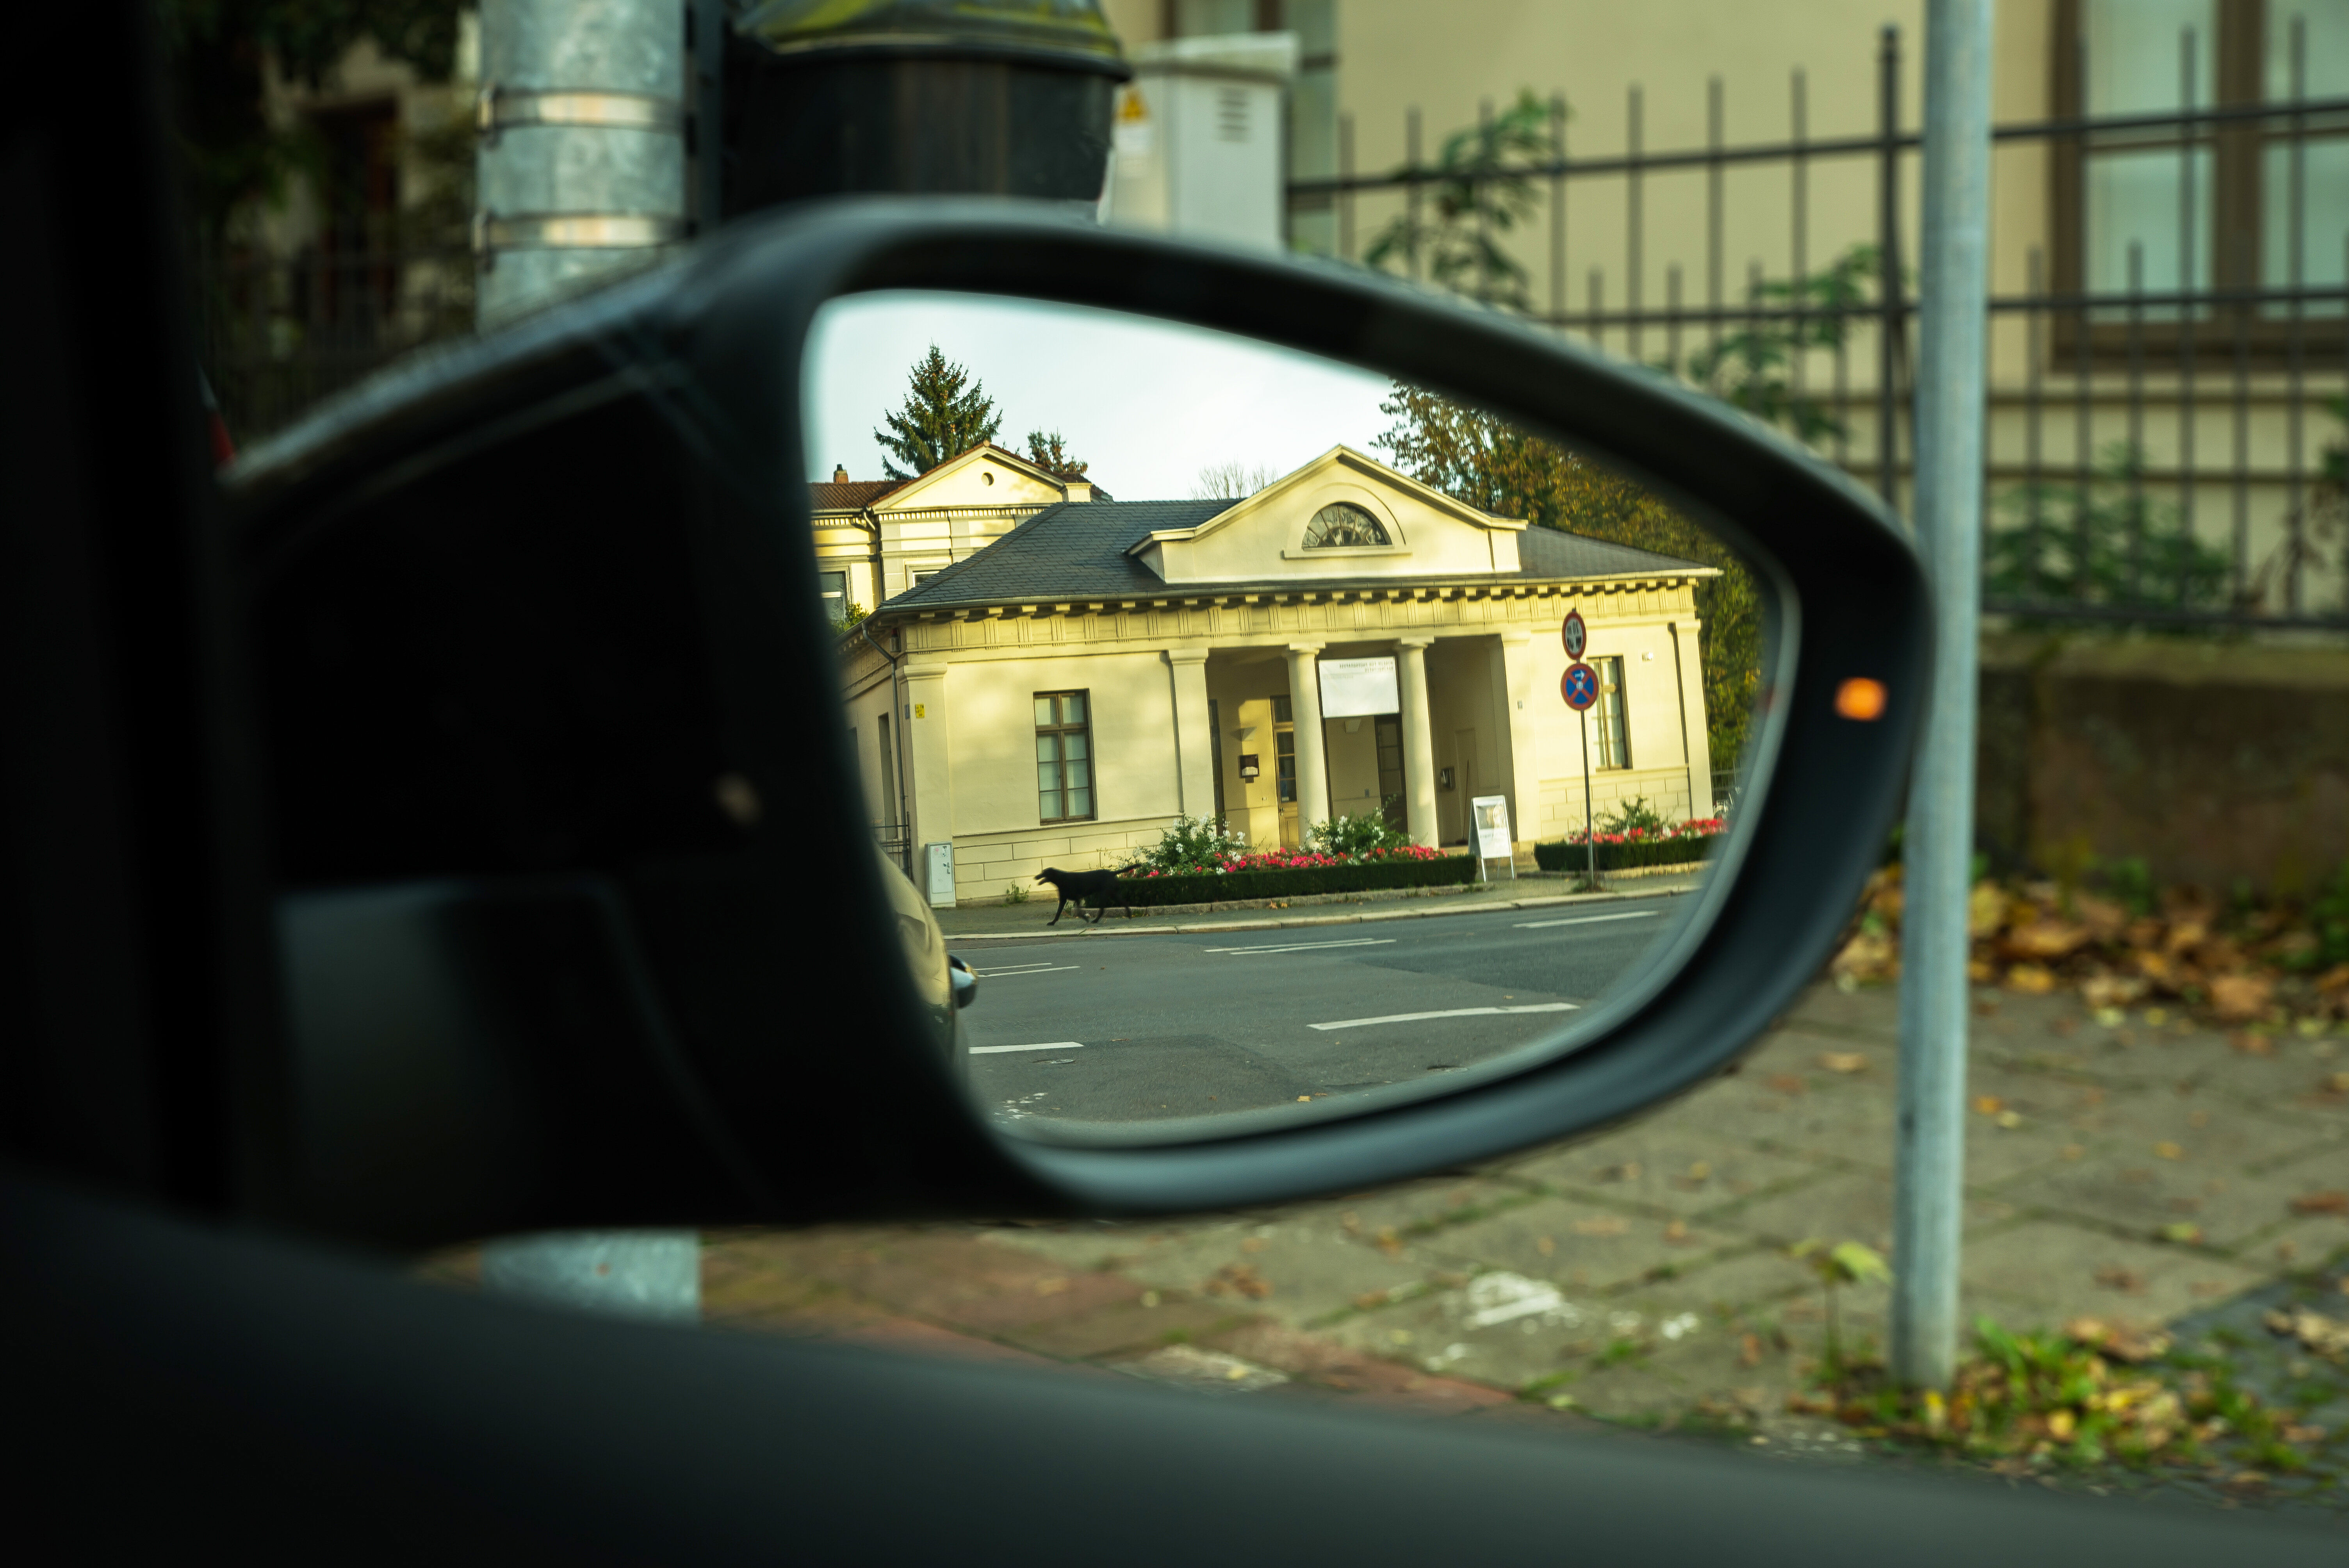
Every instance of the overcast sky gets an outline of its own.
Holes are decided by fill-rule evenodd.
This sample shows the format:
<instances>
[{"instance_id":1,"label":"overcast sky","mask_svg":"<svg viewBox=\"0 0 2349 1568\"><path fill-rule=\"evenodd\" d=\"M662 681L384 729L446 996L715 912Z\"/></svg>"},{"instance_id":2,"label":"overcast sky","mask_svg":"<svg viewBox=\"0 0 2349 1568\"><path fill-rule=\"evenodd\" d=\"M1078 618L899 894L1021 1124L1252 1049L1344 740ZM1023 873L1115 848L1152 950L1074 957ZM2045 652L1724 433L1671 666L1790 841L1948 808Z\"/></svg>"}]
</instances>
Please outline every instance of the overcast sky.
<instances>
[{"instance_id":1,"label":"overcast sky","mask_svg":"<svg viewBox=\"0 0 2349 1568\"><path fill-rule=\"evenodd\" d=\"M905 398L909 370L932 344L981 383L1004 417L998 443L1022 452L1030 429L1059 430L1094 481L1120 500L1190 499L1202 467L1233 461L1284 474L1341 442L1374 455L1371 440L1395 422L1377 409L1391 383L1384 377L1246 339L1116 313L978 295L905 291L853 296L828 305L817 321L808 358L809 479L828 480L838 463L856 480L885 478L874 432Z\"/></svg>"}]
</instances>

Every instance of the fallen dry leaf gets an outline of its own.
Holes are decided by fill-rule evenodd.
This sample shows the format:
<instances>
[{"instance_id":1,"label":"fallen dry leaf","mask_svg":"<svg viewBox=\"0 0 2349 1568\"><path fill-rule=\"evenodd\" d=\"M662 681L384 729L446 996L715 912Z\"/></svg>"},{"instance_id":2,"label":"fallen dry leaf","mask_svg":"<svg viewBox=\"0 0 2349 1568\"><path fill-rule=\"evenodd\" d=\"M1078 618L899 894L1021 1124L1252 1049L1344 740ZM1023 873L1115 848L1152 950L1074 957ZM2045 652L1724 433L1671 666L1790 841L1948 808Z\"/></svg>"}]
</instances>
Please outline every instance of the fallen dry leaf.
<instances>
[{"instance_id":1,"label":"fallen dry leaf","mask_svg":"<svg viewBox=\"0 0 2349 1568\"><path fill-rule=\"evenodd\" d=\"M1828 1071L1840 1074L1855 1074L1867 1070L1870 1064L1866 1055L1858 1052L1824 1052L1817 1057L1817 1066Z\"/></svg>"},{"instance_id":2,"label":"fallen dry leaf","mask_svg":"<svg viewBox=\"0 0 2349 1568\"><path fill-rule=\"evenodd\" d=\"M1675 1219L1668 1223L1664 1231L1664 1238L1668 1243L1686 1243L1690 1239L1687 1226L1684 1222Z\"/></svg>"},{"instance_id":3,"label":"fallen dry leaf","mask_svg":"<svg viewBox=\"0 0 2349 1568\"><path fill-rule=\"evenodd\" d=\"M2005 923L2009 911L2009 901L2004 892L1995 883L1986 880L1974 885L1968 899L1968 924L1970 936L1977 939L1996 935Z\"/></svg>"},{"instance_id":4,"label":"fallen dry leaf","mask_svg":"<svg viewBox=\"0 0 2349 1568\"><path fill-rule=\"evenodd\" d=\"M2000 944L2001 951L2011 957L2033 960L2060 959L2075 953L2093 940L2090 931L2083 925L2060 920L2042 918L2010 930Z\"/></svg>"},{"instance_id":5,"label":"fallen dry leaf","mask_svg":"<svg viewBox=\"0 0 2349 1568\"><path fill-rule=\"evenodd\" d=\"M2349 1215L2349 1191L2335 1190L2323 1190L2307 1193L2291 1200L2290 1207L2294 1213Z\"/></svg>"},{"instance_id":6,"label":"fallen dry leaf","mask_svg":"<svg viewBox=\"0 0 2349 1568\"><path fill-rule=\"evenodd\" d=\"M2174 1243L2189 1244L2199 1243L2204 1234L2199 1225L2189 1222L2178 1222L2162 1226L2158 1233L2158 1239Z\"/></svg>"},{"instance_id":7,"label":"fallen dry leaf","mask_svg":"<svg viewBox=\"0 0 2349 1568\"><path fill-rule=\"evenodd\" d=\"M2231 1031L2226 1037L2229 1047L2240 1054L2261 1057L2271 1057L2275 1052L2274 1043L2271 1038L2246 1031Z\"/></svg>"},{"instance_id":8,"label":"fallen dry leaf","mask_svg":"<svg viewBox=\"0 0 2349 1568\"><path fill-rule=\"evenodd\" d=\"M2172 1342L2169 1336L2158 1329L2137 1326L2108 1323L2093 1317L2075 1318L2064 1326L2064 1334L2078 1342L2095 1348L2108 1358L2132 1364L2151 1361L2167 1352Z\"/></svg>"},{"instance_id":9,"label":"fallen dry leaf","mask_svg":"<svg viewBox=\"0 0 2349 1568\"><path fill-rule=\"evenodd\" d=\"M1602 1216L1573 1221L1570 1227L1576 1234L1589 1236L1612 1236L1625 1234L1630 1227L1628 1220L1613 1216Z\"/></svg>"},{"instance_id":10,"label":"fallen dry leaf","mask_svg":"<svg viewBox=\"0 0 2349 1568\"><path fill-rule=\"evenodd\" d=\"M1774 1092L1792 1096L1801 1095L1806 1091L1807 1084L1800 1077L1789 1074L1777 1074L1766 1080L1766 1087Z\"/></svg>"},{"instance_id":11,"label":"fallen dry leaf","mask_svg":"<svg viewBox=\"0 0 2349 1568\"><path fill-rule=\"evenodd\" d=\"M1978 1113L1985 1116L1995 1117L2004 1109L2004 1103L2001 1098L1996 1096L1977 1096L1973 1102L1973 1109Z\"/></svg>"},{"instance_id":12,"label":"fallen dry leaf","mask_svg":"<svg viewBox=\"0 0 2349 1568\"><path fill-rule=\"evenodd\" d=\"M2155 1142L2152 1150L2158 1158L2171 1161L2183 1159L2184 1151L2181 1146L2174 1142L2167 1141Z\"/></svg>"},{"instance_id":13,"label":"fallen dry leaf","mask_svg":"<svg viewBox=\"0 0 2349 1568\"><path fill-rule=\"evenodd\" d=\"M2143 1294L2146 1288L2144 1277L2133 1270L2116 1264L2106 1264L2097 1268L2093 1275L2095 1283L2100 1286L2127 1294Z\"/></svg>"},{"instance_id":14,"label":"fallen dry leaf","mask_svg":"<svg viewBox=\"0 0 2349 1568\"><path fill-rule=\"evenodd\" d=\"M2212 976L2209 984L2209 1004L2213 1014L2222 1021L2246 1021L2257 1018L2266 1012L2273 995L2274 981L2267 975L2253 974L2230 974Z\"/></svg>"},{"instance_id":15,"label":"fallen dry leaf","mask_svg":"<svg viewBox=\"0 0 2349 1568\"><path fill-rule=\"evenodd\" d=\"M1071 1282L1065 1277L1055 1276L1038 1280L1034 1285L1034 1294L1040 1296L1054 1295L1066 1291Z\"/></svg>"},{"instance_id":16,"label":"fallen dry leaf","mask_svg":"<svg viewBox=\"0 0 2349 1568\"><path fill-rule=\"evenodd\" d=\"M1742 1366L1750 1367L1759 1364L1763 1355L1762 1342L1757 1335L1748 1332L1741 1336L1739 1361Z\"/></svg>"},{"instance_id":17,"label":"fallen dry leaf","mask_svg":"<svg viewBox=\"0 0 2349 1568\"><path fill-rule=\"evenodd\" d=\"M1543 1256L1548 1256L1554 1254L1556 1248L1555 1238L1548 1236L1544 1236L1537 1239L1535 1244L1537 1252Z\"/></svg>"},{"instance_id":18,"label":"fallen dry leaf","mask_svg":"<svg viewBox=\"0 0 2349 1568\"><path fill-rule=\"evenodd\" d=\"M2297 1339L2303 1347L2317 1355L2337 1360L2349 1356L2349 1320L2335 1319L2305 1308L2270 1310L2262 1320L2271 1332Z\"/></svg>"},{"instance_id":19,"label":"fallen dry leaf","mask_svg":"<svg viewBox=\"0 0 2349 1568\"><path fill-rule=\"evenodd\" d=\"M2082 983L2081 995L2090 1007L2099 1010L2123 1008L2141 998L2147 989L2147 982L2142 978L2112 975L2097 975Z\"/></svg>"},{"instance_id":20,"label":"fallen dry leaf","mask_svg":"<svg viewBox=\"0 0 2349 1568\"><path fill-rule=\"evenodd\" d=\"M2314 989L2321 994L2329 995L2337 993L2349 994L2349 963L2343 963L2327 971L2313 982Z\"/></svg>"},{"instance_id":21,"label":"fallen dry leaf","mask_svg":"<svg viewBox=\"0 0 2349 1568\"><path fill-rule=\"evenodd\" d=\"M1377 1290L1354 1296L1352 1305L1359 1309L1367 1311L1384 1305L1390 1298L1388 1291Z\"/></svg>"},{"instance_id":22,"label":"fallen dry leaf","mask_svg":"<svg viewBox=\"0 0 2349 1568\"><path fill-rule=\"evenodd\" d=\"M2009 989L2026 995L2048 995L2055 989L2056 978L2052 971L2036 963L2020 963L2008 969L2004 983Z\"/></svg>"}]
</instances>

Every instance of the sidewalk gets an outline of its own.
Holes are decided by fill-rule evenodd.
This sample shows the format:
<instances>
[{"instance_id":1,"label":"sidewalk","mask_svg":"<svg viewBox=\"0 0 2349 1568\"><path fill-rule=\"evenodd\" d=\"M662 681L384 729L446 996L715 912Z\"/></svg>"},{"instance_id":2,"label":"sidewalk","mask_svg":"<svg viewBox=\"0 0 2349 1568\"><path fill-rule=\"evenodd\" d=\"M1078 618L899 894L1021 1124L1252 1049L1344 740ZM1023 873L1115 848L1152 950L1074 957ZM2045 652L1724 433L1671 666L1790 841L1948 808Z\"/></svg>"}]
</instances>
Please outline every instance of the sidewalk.
<instances>
[{"instance_id":1,"label":"sidewalk","mask_svg":"<svg viewBox=\"0 0 2349 1568\"><path fill-rule=\"evenodd\" d=\"M1129 921L1122 906L1114 906L1097 926L1081 921L1073 907L1051 925L1055 902L1048 888L1041 898L1019 904L972 905L936 912L947 943L1075 935L1165 934L1201 931L1277 929L1468 914L1507 909L1675 895L1694 891L1702 883L1702 872L1603 879L1599 892L1575 893L1543 891L1571 885L1571 878L1543 875L1458 888L1400 890L1345 895L1322 895L1270 907L1182 908L1166 910L1136 909Z\"/></svg>"},{"instance_id":2,"label":"sidewalk","mask_svg":"<svg viewBox=\"0 0 2349 1568\"><path fill-rule=\"evenodd\" d=\"M1703 1429L1774 1454L1855 1461L1868 1447L1848 1429L1786 1409L1824 1346L1818 1286L1785 1251L1809 1236L1889 1249L1896 995L1889 986L1843 993L1824 983L1809 990L1739 1070L1614 1133L1373 1192L1179 1222L868 1228L711 1236L706 1256L706 1310L711 1323L1008 1359L1092 1376L1130 1374L1221 1391L1348 1400L1424 1416ZM2196 1322L2349 1252L2349 1037L2293 1038L2243 1055L2219 1035L2141 1012L2105 1028L2071 998L1978 994L1971 1085L1964 1310L2027 1329L2086 1315L2131 1326ZM2349 1457L2349 1370L2294 1359L2310 1420L2329 1428L2313 1476ZM1846 1340L1885 1341L1886 1293L1877 1286L1846 1290L1841 1307Z\"/></svg>"}]
</instances>

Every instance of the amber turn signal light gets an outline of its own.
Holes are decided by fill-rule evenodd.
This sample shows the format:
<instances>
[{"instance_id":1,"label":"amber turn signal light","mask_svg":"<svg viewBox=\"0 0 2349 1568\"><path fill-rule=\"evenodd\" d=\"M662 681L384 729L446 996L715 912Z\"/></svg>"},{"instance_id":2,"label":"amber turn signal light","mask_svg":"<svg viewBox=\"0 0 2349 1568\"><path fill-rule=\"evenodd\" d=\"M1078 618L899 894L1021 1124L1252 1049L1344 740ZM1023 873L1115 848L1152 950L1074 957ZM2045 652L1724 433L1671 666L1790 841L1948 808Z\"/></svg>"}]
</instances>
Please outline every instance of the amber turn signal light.
<instances>
[{"instance_id":1,"label":"amber turn signal light","mask_svg":"<svg viewBox=\"0 0 2349 1568\"><path fill-rule=\"evenodd\" d=\"M1881 682L1868 677L1852 677L1842 681L1836 693L1835 708L1839 716L1855 721L1868 722L1879 718L1885 711L1888 700L1887 689Z\"/></svg>"}]
</instances>

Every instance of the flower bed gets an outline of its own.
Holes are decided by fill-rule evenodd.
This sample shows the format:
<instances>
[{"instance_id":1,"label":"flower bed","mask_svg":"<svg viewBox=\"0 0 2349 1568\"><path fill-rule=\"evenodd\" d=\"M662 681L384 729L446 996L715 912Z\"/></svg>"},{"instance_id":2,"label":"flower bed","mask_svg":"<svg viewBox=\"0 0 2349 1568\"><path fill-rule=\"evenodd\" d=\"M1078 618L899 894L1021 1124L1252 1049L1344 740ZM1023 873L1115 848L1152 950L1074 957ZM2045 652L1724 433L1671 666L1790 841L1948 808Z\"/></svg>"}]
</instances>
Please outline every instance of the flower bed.
<instances>
[{"instance_id":1,"label":"flower bed","mask_svg":"<svg viewBox=\"0 0 2349 1568\"><path fill-rule=\"evenodd\" d=\"M1130 872L1119 881L1120 902L1128 896L1135 907L1253 900L1465 883L1476 878L1474 859L1417 845L1345 856L1285 850L1235 855L1200 865Z\"/></svg>"},{"instance_id":2,"label":"flower bed","mask_svg":"<svg viewBox=\"0 0 2349 1568\"><path fill-rule=\"evenodd\" d=\"M1728 830L1725 818L1691 820L1672 828L1602 830L1588 836L1596 840L1598 869L1602 872L1683 864L1706 858L1717 848ZM1544 871L1574 872L1584 870L1589 861L1585 834L1577 830L1560 841L1535 845L1537 864Z\"/></svg>"}]
</instances>

